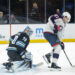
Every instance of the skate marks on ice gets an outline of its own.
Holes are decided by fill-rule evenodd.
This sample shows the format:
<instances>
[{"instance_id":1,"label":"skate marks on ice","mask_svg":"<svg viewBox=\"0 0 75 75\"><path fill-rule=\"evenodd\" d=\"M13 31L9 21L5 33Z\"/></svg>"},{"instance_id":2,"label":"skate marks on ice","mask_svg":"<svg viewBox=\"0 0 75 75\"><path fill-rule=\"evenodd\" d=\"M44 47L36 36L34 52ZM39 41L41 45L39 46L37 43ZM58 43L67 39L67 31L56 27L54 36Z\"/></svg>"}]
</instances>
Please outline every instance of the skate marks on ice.
<instances>
[{"instance_id":1,"label":"skate marks on ice","mask_svg":"<svg viewBox=\"0 0 75 75\"><path fill-rule=\"evenodd\" d=\"M34 68L23 71L17 71L13 73L8 73L7 71L5 72L1 70L0 71L0 75L14 75L12 74L17 75L21 75L19 74L24 75L52 75L50 74L55 75L55 74L58 75L62 74L63 75L63 74L68 75L75 75L75 68L67 67L68 68L64 67L62 68L61 71L56 70L50 71L50 68L47 68L47 66L43 66L41 67L36 67L38 68L32 67Z\"/></svg>"}]
</instances>

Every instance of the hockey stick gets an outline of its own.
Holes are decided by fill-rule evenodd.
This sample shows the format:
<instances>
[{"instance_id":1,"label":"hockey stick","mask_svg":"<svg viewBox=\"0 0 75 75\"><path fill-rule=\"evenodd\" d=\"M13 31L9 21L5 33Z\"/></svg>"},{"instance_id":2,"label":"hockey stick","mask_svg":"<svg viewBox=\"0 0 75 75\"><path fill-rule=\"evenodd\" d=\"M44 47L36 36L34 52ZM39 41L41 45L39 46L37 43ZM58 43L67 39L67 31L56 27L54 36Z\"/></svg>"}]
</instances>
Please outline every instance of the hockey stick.
<instances>
[{"instance_id":1,"label":"hockey stick","mask_svg":"<svg viewBox=\"0 0 75 75\"><path fill-rule=\"evenodd\" d=\"M75 67L75 65L72 65L72 64L67 55L64 49L63 51L71 67Z\"/></svg>"},{"instance_id":2,"label":"hockey stick","mask_svg":"<svg viewBox=\"0 0 75 75\"><path fill-rule=\"evenodd\" d=\"M43 65L45 63L41 62L37 64L34 64L31 66L35 67L39 67Z\"/></svg>"},{"instance_id":3,"label":"hockey stick","mask_svg":"<svg viewBox=\"0 0 75 75\"><path fill-rule=\"evenodd\" d=\"M66 53L64 49L63 50L63 51L71 67L75 67L75 65L72 64ZM60 46L61 44L61 42L59 40ZM56 37L59 39L58 36Z\"/></svg>"}]
</instances>

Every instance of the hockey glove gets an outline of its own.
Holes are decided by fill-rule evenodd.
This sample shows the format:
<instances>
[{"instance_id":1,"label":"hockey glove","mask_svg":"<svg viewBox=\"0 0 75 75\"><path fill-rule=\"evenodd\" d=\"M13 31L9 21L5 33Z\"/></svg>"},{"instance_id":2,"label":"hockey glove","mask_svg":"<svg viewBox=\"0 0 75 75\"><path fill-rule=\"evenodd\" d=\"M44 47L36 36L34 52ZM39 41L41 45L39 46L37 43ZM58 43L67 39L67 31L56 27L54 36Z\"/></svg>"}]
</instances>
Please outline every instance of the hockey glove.
<instances>
[{"instance_id":1,"label":"hockey glove","mask_svg":"<svg viewBox=\"0 0 75 75\"><path fill-rule=\"evenodd\" d=\"M25 58L25 55L27 51L25 50L20 53L20 54L23 59Z\"/></svg>"},{"instance_id":2,"label":"hockey glove","mask_svg":"<svg viewBox=\"0 0 75 75\"><path fill-rule=\"evenodd\" d=\"M20 54L22 57L25 53L25 51L22 51Z\"/></svg>"},{"instance_id":3,"label":"hockey glove","mask_svg":"<svg viewBox=\"0 0 75 75\"><path fill-rule=\"evenodd\" d=\"M60 42L61 47L64 51L65 46L64 48L64 43L62 42Z\"/></svg>"},{"instance_id":4,"label":"hockey glove","mask_svg":"<svg viewBox=\"0 0 75 75\"><path fill-rule=\"evenodd\" d=\"M31 60L32 60L32 56L31 52L27 52L26 55L26 59Z\"/></svg>"},{"instance_id":5,"label":"hockey glove","mask_svg":"<svg viewBox=\"0 0 75 75\"><path fill-rule=\"evenodd\" d=\"M57 26L58 25L54 25L54 33L58 33L57 32L62 30L63 28L61 25Z\"/></svg>"}]
</instances>

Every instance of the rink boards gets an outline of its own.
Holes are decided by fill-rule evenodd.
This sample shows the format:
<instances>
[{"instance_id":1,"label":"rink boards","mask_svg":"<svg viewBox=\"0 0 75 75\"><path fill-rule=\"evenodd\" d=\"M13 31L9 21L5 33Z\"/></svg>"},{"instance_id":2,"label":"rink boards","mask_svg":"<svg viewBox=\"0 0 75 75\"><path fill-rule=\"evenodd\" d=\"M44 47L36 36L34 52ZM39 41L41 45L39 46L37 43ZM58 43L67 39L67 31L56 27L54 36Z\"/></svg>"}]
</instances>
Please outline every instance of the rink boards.
<instances>
[{"instance_id":1,"label":"rink boards","mask_svg":"<svg viewBox=\"0 0 75 75\"><path fill-rule=\"evenodd\" d=\"M18 32L23 31L25 27L30 26L28 27L32 28L33 32L33 36L32 34L30 42L33 43L41 43L45 42L43 43L47 42L43 36L43 31L44 33L45 27L48 25L44 24L10 24L12 25L7 24L5 25L0 25L0 44L6 44L10 42L8 41L11 35L16 34ZM63 41L66 42L75 42L75 24L67 24L67 25L64 32L63 33Z\"/></svg>"}]
</instances>

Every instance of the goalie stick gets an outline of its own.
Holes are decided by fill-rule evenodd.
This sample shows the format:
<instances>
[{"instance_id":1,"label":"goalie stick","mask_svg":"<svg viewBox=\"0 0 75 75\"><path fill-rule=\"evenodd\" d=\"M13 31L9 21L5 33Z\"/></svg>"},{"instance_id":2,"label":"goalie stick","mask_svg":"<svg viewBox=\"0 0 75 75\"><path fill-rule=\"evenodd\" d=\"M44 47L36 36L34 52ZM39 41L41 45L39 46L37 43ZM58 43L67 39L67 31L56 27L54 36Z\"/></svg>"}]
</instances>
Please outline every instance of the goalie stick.
<instances>
[{"instance_id":1,"label":"goalie stick","mask_svg":"<svg viewBox=\"0 0 75 75\"><path fill-rule=\"evenodd\" d=\"M37 64L34 64L31 66L35 67L39 67L43 65L45 63L41 62Z\"/></svg>"}]
</instances>

